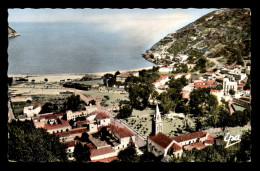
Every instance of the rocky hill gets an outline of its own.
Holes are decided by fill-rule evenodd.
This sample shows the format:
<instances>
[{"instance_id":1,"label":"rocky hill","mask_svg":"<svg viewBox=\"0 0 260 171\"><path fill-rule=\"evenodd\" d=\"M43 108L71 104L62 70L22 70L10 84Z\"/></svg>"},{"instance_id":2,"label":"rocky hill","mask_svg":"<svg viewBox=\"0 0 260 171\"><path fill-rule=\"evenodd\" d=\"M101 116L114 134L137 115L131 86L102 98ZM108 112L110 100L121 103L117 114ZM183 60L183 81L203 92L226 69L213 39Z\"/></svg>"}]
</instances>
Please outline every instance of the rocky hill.
<instances>
[{"instance_id":1,"label":"rocky hill","mask_svg":"<svg viewBox=\"0 0 260 171\"><path fill-rule=\"evenodd\" d=\"M8 38L19 36L19 33L18 33L10 27L8 27Z\"/></svg>"},{"instance_id":2,"label":"rocky hill","mask_svg":"<svg viewBox=\"0 0 260 171\"><path fill-rule=\"evenodd\" d=\"M142 55L144 58L153 63L167 65L178 59L184 61L183 59L188 62L196 62L199 58L204 57L207 59L216 58L223 63L233 64L234 63L243 64L244 60L250 59L251 55L250 51L251 45L251 14L250 9L221 9L208 13L195 21L173 33L169 34L154 45Z\"/></svg>"}]
</instances>

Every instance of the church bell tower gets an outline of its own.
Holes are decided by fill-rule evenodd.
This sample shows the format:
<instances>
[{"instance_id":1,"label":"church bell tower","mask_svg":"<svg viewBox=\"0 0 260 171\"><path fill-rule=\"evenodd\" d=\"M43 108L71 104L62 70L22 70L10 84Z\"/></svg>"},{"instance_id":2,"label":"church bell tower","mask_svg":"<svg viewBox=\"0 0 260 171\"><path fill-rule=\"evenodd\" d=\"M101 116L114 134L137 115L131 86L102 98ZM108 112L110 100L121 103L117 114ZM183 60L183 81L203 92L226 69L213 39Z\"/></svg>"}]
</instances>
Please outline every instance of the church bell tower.
<instances>
[{"instance_id":1,"label":"church bell tower","mask_svg":"<svg viewBox=\"0 0 260 171\"><path fill-rule=\"evenodd\" d=\"M156 108L156 109L153 120L152 121L152 131L153 135L155 135L159 132L163 132L163 126L161 118L161 116L158 105L157 103Z\"/></svg>"}]
</instances>

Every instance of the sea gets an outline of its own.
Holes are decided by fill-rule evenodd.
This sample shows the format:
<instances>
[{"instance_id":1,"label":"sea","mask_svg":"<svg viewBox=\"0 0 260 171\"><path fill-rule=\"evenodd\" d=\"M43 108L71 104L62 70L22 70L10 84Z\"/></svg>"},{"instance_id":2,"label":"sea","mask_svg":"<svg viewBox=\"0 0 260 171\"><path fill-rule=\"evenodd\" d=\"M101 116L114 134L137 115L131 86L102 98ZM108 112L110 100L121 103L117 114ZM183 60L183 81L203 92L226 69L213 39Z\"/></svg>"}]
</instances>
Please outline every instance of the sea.
<instances>
[{"instance_id":1,"label":"sea","mask_svg":"<svg viewBox=\"0 0 260 171\"><path fill-rule=\"evenodd\" d=\"M127 37L128 32L118 31L110 32L99 23L32 23L18 22L16 23L9 23L9 26L21 35L13 38L9 38L8 49L8 74L49 74L72 73L88 73L124 70L148 67L154 66L154 64L144 59L141 54L151 47L156 41L152 42L144 39L136 39L139 35Z\"/></svg>"}]
</instances>

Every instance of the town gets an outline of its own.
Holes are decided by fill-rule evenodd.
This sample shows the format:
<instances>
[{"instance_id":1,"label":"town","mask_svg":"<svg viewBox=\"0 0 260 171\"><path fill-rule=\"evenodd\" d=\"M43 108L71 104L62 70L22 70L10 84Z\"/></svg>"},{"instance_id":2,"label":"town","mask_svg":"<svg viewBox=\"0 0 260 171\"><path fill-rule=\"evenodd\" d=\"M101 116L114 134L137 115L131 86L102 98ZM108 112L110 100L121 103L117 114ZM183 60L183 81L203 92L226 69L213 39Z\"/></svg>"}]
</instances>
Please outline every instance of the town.
<instances>
[{"instance_id":1,"label":"town","mask_svg":"<svg viewBox=\"0 0 260 171\"><path fill-rule=\"evenodd\" d=\"M243 132L251 129L250 121L251 115L251 82L250 74L251 64L249 60L243 64L223 65L215 65L208 67L203 66L204 70L200 72L193 68L200 67L201 63L191 62L184 57L168 65L157 65L151 68L133 71L118 71L113 74L109 73L96 77L90 74L81 75L76 78L68 77L64 79L51 80L48 76L40 80L35 76L13 77L9 76L9 99L8 104L9 108L8 117L10 122L31 122L36 129L41 128L59 140L66 148L67 159L71 161L100 162L124 161L130 159L125 159L123 155L125 150L134 149L135 155L145 160L146 152L164 163L184 158L192 151L198 151L220 145L227 131L241 136ZM160 58L160 53L152 53L153 58Z\"/></svg>"}]
</instances>

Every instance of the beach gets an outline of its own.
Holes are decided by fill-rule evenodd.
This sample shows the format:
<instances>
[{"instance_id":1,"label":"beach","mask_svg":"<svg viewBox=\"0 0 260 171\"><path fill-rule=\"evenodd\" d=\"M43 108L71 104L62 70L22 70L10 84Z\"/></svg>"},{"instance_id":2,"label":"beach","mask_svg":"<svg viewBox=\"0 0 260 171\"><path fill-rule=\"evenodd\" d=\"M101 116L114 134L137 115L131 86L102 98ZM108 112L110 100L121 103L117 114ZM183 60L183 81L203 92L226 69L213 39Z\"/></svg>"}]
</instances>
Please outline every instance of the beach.
<instances>
[{"instance_id":1,"label":"beach","mask_svg":"<svg viewBox=\"0 0 260 171\"><path fill-rule=\"evenodd\" d=\"M107 71L109 72L104 72L86 73L70 73L52 74L8 74L8 77L21 77L25 78L26 77L30 83L33 80L35 80L35 82L43 82L46 77L48 80L48 82L60 82L60 80L65 80L70 79L72 80L81 79L83 76L88 75L94 78L101 78L104 74L108 73L113 74L115 74L116 71ZM120 73L131 71L137 71L145 69L150 69L153 67L147 67L145 68L140 68L128 70L120 70L119 69Z\"/></svg>"}]
</instances>

